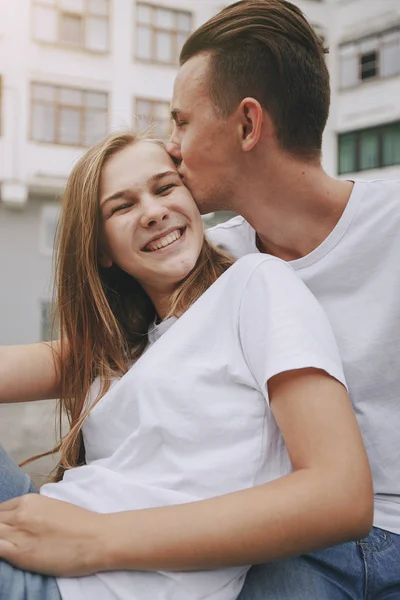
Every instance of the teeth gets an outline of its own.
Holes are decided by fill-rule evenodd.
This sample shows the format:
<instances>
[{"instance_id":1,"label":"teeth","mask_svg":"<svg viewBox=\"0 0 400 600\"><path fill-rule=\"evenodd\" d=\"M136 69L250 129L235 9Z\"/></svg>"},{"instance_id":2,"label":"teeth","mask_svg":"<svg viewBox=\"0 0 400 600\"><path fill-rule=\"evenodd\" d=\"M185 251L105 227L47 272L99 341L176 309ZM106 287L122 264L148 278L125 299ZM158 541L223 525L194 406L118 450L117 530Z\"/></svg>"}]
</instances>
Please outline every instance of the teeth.
<instances>
[{"instance_id":1,"label":"teeth","mask_svg":"<svg viewBox=\"0 0 400 600\"><path fill-rule=\"evenodd\" d=\"M177 240L181 237L181 233L179 229L177 229L166 236L148 244L144 249L151 251L155 251L171 244Z\"/></svg>"}]
</instances>

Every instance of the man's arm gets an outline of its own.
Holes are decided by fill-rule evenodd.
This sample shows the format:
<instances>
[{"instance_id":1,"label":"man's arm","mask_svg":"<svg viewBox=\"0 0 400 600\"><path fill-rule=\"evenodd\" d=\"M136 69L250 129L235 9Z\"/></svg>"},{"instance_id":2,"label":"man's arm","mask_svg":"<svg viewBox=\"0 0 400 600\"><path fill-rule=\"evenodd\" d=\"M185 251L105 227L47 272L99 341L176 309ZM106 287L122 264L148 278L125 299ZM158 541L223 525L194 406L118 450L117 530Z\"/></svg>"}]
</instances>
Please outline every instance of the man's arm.
<instances>
[{"instance_id":1,"label":"man's arm","mask_svg":"<svg viewBox=\"0 0 400 600\"><path fill-rule=\"evenodd\" d=\"M10 403L49 399L58 397L59 387L59 371L56 366L58 361L59 341L48 343L39 343L26 345L0 346L0 403Z\"/></svg>"},{"instance_id":2,"label":"man's arm","mask_svg":"<svg viewBox=\"0 0 400 600\"><path fill-rule=\"evenodd\" d=\"M365 536L372 526L373 510L373 495L371 475L365 450L352 407L344 387L324 372L312 368L280 374L272 378L268 385L271 408L285 441L294 469L293 473L258 487L195 503L104 516L104 547L98 560L102 569L179 570L194 570L246 564L260 563L300 554Z\"/></svg>"},{"instance_id":3,"label":"man's arm","mask_svg":"<svg viewBox=\"0 0 400 600\"><path fill-rule=\"evenodd\" d=\"M268 386L271 406L286 443L294 469L293 473L258 487L188 504L110 514L94 513L71 504L32 494L0 504L0 557L23 569L59 576L79 576L107 570L189 570L212 569L224 566L260 563L303 553L365 536L372 526L373 498L370 470L359 430L349 399L343 386L323 372L313 369L304 369L277 375L271 379Z\"/></svg>"}]
</instances>

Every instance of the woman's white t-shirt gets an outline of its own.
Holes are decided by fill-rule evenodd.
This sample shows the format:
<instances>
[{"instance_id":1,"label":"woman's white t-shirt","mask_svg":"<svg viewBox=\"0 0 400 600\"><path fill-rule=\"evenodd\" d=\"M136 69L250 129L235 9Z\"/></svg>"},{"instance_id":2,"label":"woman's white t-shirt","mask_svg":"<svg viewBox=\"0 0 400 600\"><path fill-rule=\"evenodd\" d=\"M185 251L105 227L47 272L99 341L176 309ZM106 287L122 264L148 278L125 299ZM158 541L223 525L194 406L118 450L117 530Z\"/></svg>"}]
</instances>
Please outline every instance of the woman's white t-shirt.
<instances>
[{"instance_id":1,"label":"woman's white t-shirt","mask_svg":"<svg viewBox=\"0 0 400 600\"><path fill-rule=\"evenodd\" d=\"M327 319L314 297L286 263L268 255L250 255L241 259L219 278L181 318L167 321L150 333L148 349L124 376L114 382L110 390L93 409L83 428L87 465L67 471L62 482L43 486L40 493L96 511L106 513L193 502L262 484L291 472L290 462L268 402L267 381L279 372L308 367L323 369L343 383L344 377L336 344ZM237 567L208 571L176 573L131 571L101 573L88 577L57 580L64 600L148 600L197 600L204 599L233 600L240 593L247 567Z\"/></svg>"}]
</instances>

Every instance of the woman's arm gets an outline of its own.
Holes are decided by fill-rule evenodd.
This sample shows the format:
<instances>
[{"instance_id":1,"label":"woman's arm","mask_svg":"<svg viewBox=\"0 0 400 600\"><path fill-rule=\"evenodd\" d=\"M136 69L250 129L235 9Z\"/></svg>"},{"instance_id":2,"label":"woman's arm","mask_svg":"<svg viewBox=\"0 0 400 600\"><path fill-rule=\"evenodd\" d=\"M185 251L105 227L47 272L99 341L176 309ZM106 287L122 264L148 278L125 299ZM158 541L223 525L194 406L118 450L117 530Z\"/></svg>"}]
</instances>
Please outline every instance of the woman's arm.
<instances>
[{"instance_id":1,"label":"woman's arm","mask_svg":"<svg viewBox=\"0 0 400 600\"><path fill-rule=\"evenodd\" d=\"M365 536L372 526L373 496L370 471L363 443L345 387L323 372L312 368L279 374L271 378L268 385L271 408L281 430L293 464L293 473L261 486L194 503L107 515L93 513L66 503L32 495L0 505L0 557L22 568L63 576L81 575L104 570L195 570L264 562L303 553Z\"/></svg>"},{"instance_id":2,"label":"woman's arm","mask_svg":"<svg viewBox=\"0 0 400 600\"><path fill-rule=\"evenodd\" d=\"M9 403L49 399L58 397L59 383L59 372L56 367L58 358L59 341L48 343L39 343L26 345L0 346L0 403Z\"/></svg>"}]
</instances>

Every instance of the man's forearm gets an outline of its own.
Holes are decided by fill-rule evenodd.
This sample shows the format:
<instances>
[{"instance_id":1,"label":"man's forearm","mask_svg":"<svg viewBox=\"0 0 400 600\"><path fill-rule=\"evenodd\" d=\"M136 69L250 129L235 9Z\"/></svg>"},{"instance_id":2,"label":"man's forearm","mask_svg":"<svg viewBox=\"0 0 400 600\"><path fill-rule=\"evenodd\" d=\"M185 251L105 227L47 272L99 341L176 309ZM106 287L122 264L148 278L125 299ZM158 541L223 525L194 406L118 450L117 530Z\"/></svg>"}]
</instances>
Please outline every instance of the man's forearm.
<instances>
[{"instance_id":1,"label":"man's forearm","mask_svg":"<svg viewBox=\"0 0 400 600\"><path fill-rule=\"evenodd\" d=\"M104 515L103 547L97 555L97 568L104 570L196 570L265 562L311 551L353 539L360 538L367 534L372 524L372 492L368 483L360 486L358 481L345 486L329 473L330 477L325 473L304 469L262 486L195 503L108 515Z\"/></svg>"}]
</instances>

